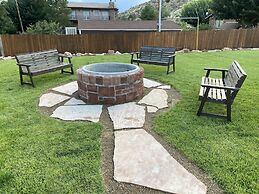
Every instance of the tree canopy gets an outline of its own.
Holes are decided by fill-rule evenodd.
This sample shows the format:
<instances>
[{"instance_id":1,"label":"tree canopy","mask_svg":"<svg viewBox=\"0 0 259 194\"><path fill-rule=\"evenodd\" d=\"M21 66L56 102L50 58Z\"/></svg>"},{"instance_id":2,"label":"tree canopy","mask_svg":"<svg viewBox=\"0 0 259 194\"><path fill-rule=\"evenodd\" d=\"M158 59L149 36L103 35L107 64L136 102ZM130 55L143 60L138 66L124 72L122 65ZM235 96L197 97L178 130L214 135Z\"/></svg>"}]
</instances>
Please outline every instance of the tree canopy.
<instances>
[{"instance_id":1,"label":"tree canopy","mask_svg":"<svg viewBox=\"0 0 259 194\"><path fill-rule=\"evenodd\" d=\"M243 27L247 27L256 26L259 22L259 1L257 0L213 0L212 3L212 9L216 17L220 19L234 19L238 21Z\"/></svg>"},{"instance_id":2,"label":"tree canopy","mask_svg":"<svg viewBox=\"0 0 259 194\"><path fill-rule=\"evenodd\" d=\"M5 3L7 2L0 2L0 34L11 33L15 33L16 31L15 25L13 24L12 20L8 17L7 12L5 8Z\"/></svg>"},{"instance_id":3,"label":"tree canopy","mask_svg":"<svg viewBox=\"0 0 259 194\"><path fill-rule=\"evenodd\" d=\"M200 21L200 23L206 23L207 21L205 19L207 15L206 15L209 10L211 7L211 0L193 0L183 6L181 13L181 16L184 17L199 17ZM193 25L195 26L197 25L197 21L195 20L187 20L188 23Z\"/></svg>"},{"instance_id":4,"label":"tree canopy","mask_svg":"<svg viewBox=\"0 0 259 194\"><path fill-rule=\"evenodd\" d=\"M149 4L148 4L142 9L141 14L140 16L141 20L155 20L157 18L157 14L155 8L153 7Z\"/></svg>"},{"instance_id":5,"label":"tree canopy","mask_svg":"<svg viewBox=\"0 0 259 194\"><path fill-rule=\"evenodd\" d=\"M19 0L18 3L21 16L24 28L26 29L30 26L33 25L39 21L56 22L60 24L61 26L65 26L69 22L68 17L70 10L67 6L67 0ZM21 29L18 16L17 11L16 5L14 0L8 0L6 3L5 7L7 14L7 15L12 21L17 29L20 31Z\"/></svg>"}]
</instances>

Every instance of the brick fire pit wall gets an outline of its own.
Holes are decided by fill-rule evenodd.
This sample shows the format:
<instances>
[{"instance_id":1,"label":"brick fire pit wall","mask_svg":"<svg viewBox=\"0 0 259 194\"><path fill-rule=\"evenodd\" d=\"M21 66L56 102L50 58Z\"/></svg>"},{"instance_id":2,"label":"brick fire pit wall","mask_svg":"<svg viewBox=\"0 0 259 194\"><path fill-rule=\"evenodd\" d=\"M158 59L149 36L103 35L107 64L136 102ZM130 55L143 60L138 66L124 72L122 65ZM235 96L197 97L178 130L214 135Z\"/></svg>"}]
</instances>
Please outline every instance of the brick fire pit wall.
<instances>
[{"instance_id":1,"label":"brick fire pit wall","mask_svg":"<svg viewBox=\"0 0 259 194\"><path fill-rule=\"evenodd\" d=\"M134 65L128 64L107 63L107 64L91 64L94 66L99 66L96 68L91 68L91 65L83 67L77 71L78 75L78 87L79 97L84 101L88 103L97 104L119 104L128 102L133 101L137 98L143 95L144 89L143 82L144 70ZM127 64L130 68L130 70L127 69ZM104 68L100 67L103 65Z\"/></svg>"}]
</instances>

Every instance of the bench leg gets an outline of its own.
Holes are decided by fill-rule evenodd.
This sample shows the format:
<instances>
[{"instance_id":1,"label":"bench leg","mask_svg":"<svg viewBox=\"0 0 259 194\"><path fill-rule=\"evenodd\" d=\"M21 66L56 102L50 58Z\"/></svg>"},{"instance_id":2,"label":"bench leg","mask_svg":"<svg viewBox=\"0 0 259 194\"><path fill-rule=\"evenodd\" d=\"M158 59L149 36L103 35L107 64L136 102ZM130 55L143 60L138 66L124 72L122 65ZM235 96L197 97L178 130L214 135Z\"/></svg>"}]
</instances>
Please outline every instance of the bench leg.
<instances>
[{"instance_id":1,"label":"bench leg","mask_svg":"<svg viewBox=\"0 0 259 194\"><path fill-rule=\"evenodd\" d=\"M21 66L19 66L20 82L22 86L23 84L23 78Z\"/></svg>"},{"instance_id":2,"label":"bench leg","mask_svg":"<svg viewBox=\"0 0 259 194\"><path fill-rule=\"evenodd\" d=\"M30 80L33 87L35 87L35 85L33 81L32 75L30 73L29 77L30 75Z\"/></svg>"},{"instance_id":3,"label":"bench leg","mask_svg":"<svg viewBox=\"0 0 259 194\"><path fill-rule=\"evenodd\" d=\"M70 71L66 71L63 69L61 69L61 73L63 74L64 73L69 73L73 75L74 73L73 67L74 66L70 67Z\"/></svg>"},{"instance_id":4,"label":"bench leg","mask_svg":"<svg viewBox=\"0 0 259 194\"><path fill-rule=\"evenodd\" d=\"M202 112L204 106L208 96L208 94L210 90L210 88L207 88L203 97L201 101L201 103L197 113L197 116L200 116Z\"/></svg>"},{"instance_id":5,"label":"bench leg","mask_svg":"<svg viewBox=\"0 0 259 194\"><path fill-rule=\"evenodd\" d=\"M71 74L73 75L74 74L73 65L71 68Z\"/></svg>"},{"instance_id":6,"label":"bench leg","mask_svg":"<svg viewBox=\"0 0 259 194\"><path fill-rule=\"evenodd\" d=\"M230 90L227 90L227 120L230 121L231 121L231 102L230 98L231 94L230 95Z\"/></svg>"}]
</instances>

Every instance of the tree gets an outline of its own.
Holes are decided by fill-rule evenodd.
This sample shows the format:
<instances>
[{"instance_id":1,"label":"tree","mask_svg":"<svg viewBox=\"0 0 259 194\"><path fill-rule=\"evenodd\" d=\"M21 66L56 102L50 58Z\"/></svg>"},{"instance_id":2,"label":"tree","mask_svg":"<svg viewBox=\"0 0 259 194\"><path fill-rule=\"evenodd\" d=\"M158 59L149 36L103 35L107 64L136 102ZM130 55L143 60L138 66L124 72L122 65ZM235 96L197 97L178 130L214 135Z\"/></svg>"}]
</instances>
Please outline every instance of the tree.
<instances>
[{"instance_id":1,"label":"tree","mask_svg":"<svg viewBox=\"0 0 259 194\"><path fill-rule=\"evenodd\" d=\"M199 17L200 23L204 23L209 22L205 20L205 19L209 10L210 10L211 6L211 0L193 0L183 6L181 13L181 17ZM187 22L195 26L197 25L197 20L188 20Z\"/></svg>"},{"instance_id":2,"label":"tree","mask_svg":"<svg viewBox=\"0 0 259 194\"><path fill-rule=\"evenodd\" d=\"M34 24L35 25L30 25L27 29L26 33L31 34L46 34L57 35L61 33L61 28L59 24L55 22L47 22L45 19L44 21L40 21Z\"/></svg>"},{"instance_id":3,"label":"tree","mask_svg":"<svg viewBox=\"0 0 259 194\"><path fill-rule=\"evenodd\" d=\"M7 16L7 12L5 8L5 3L7 2L0 2L0 22L1 20L0 25L0 34L11 33L15 33L16 31L15 25L13 23L11 19Z\"/></svg>"},{"instance_id":4,"label":"tree","mask_svg":"<svg viewBox=\"0 0 259 194\"><path fill-rule=\"evenodd\" d=\"M243 27L247 27L256 26L259 22L259 1L257 0L212 0L212 9L216 17L220 19L234 19L240 23Z\"/></svg>"},{"instance_id":5,"label":"tree","mask_svg":"<svg viewBox=\"0 0 259 194\"><path fill-rule=\"evenodd\" d=\"M141 14L140 16L141 20L155 20L157 16L156 10L149 4L147 5L142 9Z\"/></svg>"},{"instance_id":6,"label":"tree","mask_svg":"<svg viewBox=\"0 0 259 194\"><path fill-rule=\"evenodd\" d=\"M162 9L162 18L165 18L170 17L171 14L168 8L169 7L163 6Z\"/></svg>"},{"instance_id":7,"label":"tree","mask_svg":"<svg viewBox=\"0 0 259 194\"><path fill-rule=\"evenodd\" d=\"M62 26L67 24L68 22L68 16L71 10L67 8L67 0L19 0L18 3L19 4L20 12L23 23L24 28L27 29L27 27L36 23L39 21L41 21L45 20L49 22L56 22L61 24ZM14 0L8 0L6 4L6 8L8 15L12 20L16 27L16 28L20 30L20 25L16 7L15 2Z\"/></svg>"}]
</instances>

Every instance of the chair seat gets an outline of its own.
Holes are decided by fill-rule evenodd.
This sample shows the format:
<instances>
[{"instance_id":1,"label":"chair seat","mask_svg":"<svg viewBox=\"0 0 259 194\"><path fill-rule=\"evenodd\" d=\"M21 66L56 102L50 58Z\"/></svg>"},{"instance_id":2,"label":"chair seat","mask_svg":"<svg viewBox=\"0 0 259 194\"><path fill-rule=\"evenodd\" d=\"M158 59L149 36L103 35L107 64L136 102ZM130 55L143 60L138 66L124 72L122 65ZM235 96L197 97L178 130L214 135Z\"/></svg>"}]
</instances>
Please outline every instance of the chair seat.
<instances>
[{"instance_id":1,"label":"chair seat","mask_svg":"<svg viewBox=\"0 0 259 194\"><path fill-rule=\"evenodd\" d=\"M226 100L226 94L224 89L221 89L211 88L208 94L208 100L213 101L220 101L225 102ZM201 84L205 84L217 86L224 86L223 81L222 79L212 78L206 77L202 77L202 79ZM199 99L201 100L205 93L206 89L206 87L202 87L201 85L199 95Z\"/></svg>"},{"instance_id":2,"label":"chair seat","mask_svg":"<svg viewBox=\"0 0 259 194\"><path fill-rule=\"evenodd\" d=\"M159 64L166 65L169 63L164 61L159 61L151 60L143 59L139 58L141 59L133 59L133 62L150 63L154 63Z\"/></svg>"}]
</instances>

